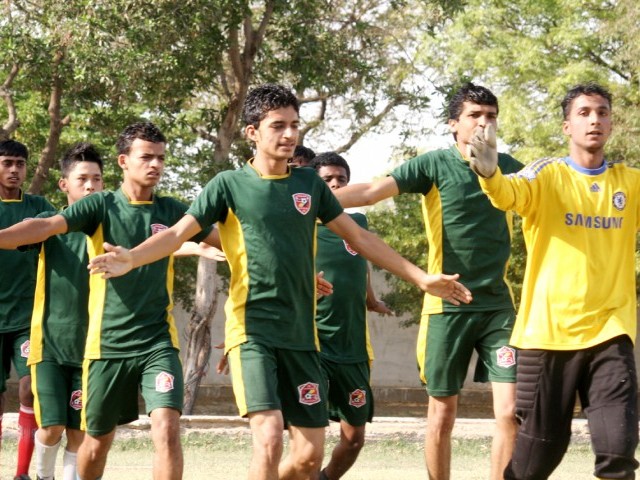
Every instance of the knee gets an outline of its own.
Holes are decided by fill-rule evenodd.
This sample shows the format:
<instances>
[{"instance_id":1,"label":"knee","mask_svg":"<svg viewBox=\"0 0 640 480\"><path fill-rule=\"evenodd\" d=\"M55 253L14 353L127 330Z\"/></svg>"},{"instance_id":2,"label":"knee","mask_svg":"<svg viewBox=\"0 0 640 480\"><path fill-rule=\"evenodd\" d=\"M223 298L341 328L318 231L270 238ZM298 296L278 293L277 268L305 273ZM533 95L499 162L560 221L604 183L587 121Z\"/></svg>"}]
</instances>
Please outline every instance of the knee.
<instances>
[{"instance_id":1,"label":"knee","mask_svg":"<svg viewBox=\"0 0 640 480\"><path fill-rule=\"evenodd\" d=\"M33 407L33 394L31 388L31 376L25 376L20 379L18 387L18 395L20 404L21 404L27 407Z\"/></svg>"},{"instance_id":2,"label":"knee","mask_svg":"<svg viewBox=\"0 0 640 480\"><path fill-rule=\"evenodd\" d=\"M352 453L355 454L359 453L362 448L363 448L365 440L364 429L361 431L357 431L350 435L346 435L342 437L341 442L346 449Z\"/></svg>"},{"instance_id":3,"label":"knee","mask_svg":"<svg viewBox=\"0 0 640 480\"><path fill-rule=\"evenodd\" d=\"M45 445L49 445L49 446L57 444L61 439L62 435L64 431L64 426L49 426L47 427L42 427L37 430L37 437L39 442Z\"/></svg>"},{"instance_id":4,"label":"knee","mask_svg":"<svg viewBox=\"0 0 640 480\"><path fill-rule=\"evenodd\" d=\"M431 409L430 408L427 419L427 428L430 430L442 433L451 433L454 427L456 415L456 409L447 408L447 407Z\"/></svg>"},{"instance_id":5,"label":"knee","mask_svg":"<svg viewBox=\"0 0 640 480\"><path fill-rule=\"evenodd\" d=\"M174 421L168 420L166 421L162 421L155 425L152 425L153 433L153 438L156 449L167 449L172 451L180 447L180 428L179 421Z\"/></svg>"},{"instance_id":6,"label":"knee","mask_svg":"<svg viewBox=\"0 0 640 480\"><path fill-rule=\"evenodd\" d=\"M324 454L324 449L321 447L313 446L309 445L308 448L302 449L297 451L295 457L292 459L296 466L296 470L300 472L304 472L308 473L312 472L316 472L320 470L322 465Z\"/></svg>"}]
</instances>

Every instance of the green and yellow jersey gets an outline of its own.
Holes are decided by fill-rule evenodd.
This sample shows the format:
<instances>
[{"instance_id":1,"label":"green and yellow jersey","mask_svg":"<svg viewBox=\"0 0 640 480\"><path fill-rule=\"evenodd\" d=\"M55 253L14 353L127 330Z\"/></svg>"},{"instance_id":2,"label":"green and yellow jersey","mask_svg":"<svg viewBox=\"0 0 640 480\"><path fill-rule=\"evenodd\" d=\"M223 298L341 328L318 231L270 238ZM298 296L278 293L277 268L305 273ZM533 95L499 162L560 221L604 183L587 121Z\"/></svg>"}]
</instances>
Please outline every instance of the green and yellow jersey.
<instances>
[{"instance_id":1,"label":"green and yellow jersey","mask_svg":"<svg viewBox=\"0 0 640 480\"><path fill-rule=\"evenodd\" d=\"M0 250L0 263L2 271L0 275L0 333L29 329L33 306L38 256L37 251L33 250L22 251L12 250ZM7 228L26 219L36 217L39 213L54 210L50 203L42 197L21 193L19 199L15 200L0 199L0 229Z\"/></svg>"},{"instance_id":2,"label":"green and yellow jersey","mask_svg":"<svg viewBox=\"0 0 640 480\"><path fill-rule=\"evenodd\" d=\"M173 306L173 257L171 256L135 269L123 276L106 280L97 275L90 276L89 317L85 358L90 359L131 357L151 352L159 348L179 346L177 332L171 311ZM103 241L128 248L133 248L154 234L167 229L183 217L187 206L172 198L154 195L151 201L131 201L120 188L117 192L105 192L95 193L76 202L61 213L67 223L69 232L82 232L88 236L87 243L89 259L104 252ZM194 241L205 238L211 228L204 228Z\"/></svg>"},{"instance_id":3,"label":"green and yellow jersey","mask_svg":"<svg viewBox=\"0 0 640 480\"><path fill-rule=\"evenodd\" d=\"M491 179L481 179L482 188L499 208L512 209L523 217L523 231L528 253L521 303L511 339L512 345L525 349L576 350L592 347L617 336L626 334L635 342L637 309L635 278L635 249L637 232L640 227L640 170L617 163L605 163L598 169L583 169L568 158L544 159L532 163L516 175L504 175L499 171Z\"/></svg>"},{"instance_id":4,"label":"green and yellow jersey","mask_svg":"<svg viewBox=\"0 0 640 480\"><path fill-rule=\"evenodd\" d=\"M31 325L30 352L27 365L33 365L44 360L53 361L63 365L81 367L83 358L88 322L89 281L87 245L87 236L80 232L72 232L65 235L55 235L40 244L35 298ZM53 216L54 212L47 212L37 217Z\"/></svg>"},{"instance_id":5,"label":"green and yellow jersey","mask_svg":"<svg viewBox=\"0 0 640 480\"><path fill-rule=\"evenodd\" d=\"M419 193L423 194L422 208L428 244L428 273L460 273L460 281L472 292L473 299L472 303L456 306L445 302L440 298L425 293L422 315L459 311L488 311L513 308L512 294L506 279L506 271L510 254L510 244L512 229L512 215L493 207L480 188L476 174L470 168L469 164L455 145L448 149L432 151L409 160L392 171L391 175L395 180L401 193ZM509 155L499 153L499 166L508 173L519 171L523 165Z\"/></svg>"},{"instance_id":6,"label":"green and yellow jersey","mask_svg":"<svg viewBox=\"0 0 640 480\"><path fill-rule=\"evenodd\" d=\"M326 224L342 213L342 208L328 187L311 168L294 169L281 176L261 176L249 161L241 170L222 172L212 179L194 202L187 213L195 217L201 226L217 222L222 243L231 272L229 296L226 306L225 347L226 351L248 340L279 348L295 350L314 350L318 348L316 331L314 326L315 308L315 278L314 259L316 247L316 217Z\"/></svg>"},{"instance_id":7,"label":"green and yellow jersey","mask_svg":"<svg viewBox=\"0 0 640 480\"><path fill-rule=\"evenodd\" d=\"M323 225L319 225L317 238L316 271L324 271L324 278L333 284L333 294L320 298L317 303L316 322L320 344L321 355L336 363L356 363L373 360L373 350L369 341L366 301L368 272L367 261L356 252L347 242ZM365 216L359 213L349 214L362 228L367 228L367 221Z\"/></svg>"}]
</instances>

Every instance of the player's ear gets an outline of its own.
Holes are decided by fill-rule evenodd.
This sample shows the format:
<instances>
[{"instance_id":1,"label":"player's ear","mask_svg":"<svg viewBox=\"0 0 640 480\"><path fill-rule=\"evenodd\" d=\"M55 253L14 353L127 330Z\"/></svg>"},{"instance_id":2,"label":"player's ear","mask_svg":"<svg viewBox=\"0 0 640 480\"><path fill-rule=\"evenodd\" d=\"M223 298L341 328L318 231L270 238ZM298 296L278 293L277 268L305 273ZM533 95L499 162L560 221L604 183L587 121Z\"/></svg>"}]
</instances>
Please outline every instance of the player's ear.
<instances>
[{"instance_id":1,"label":"player's ear","mask_svg":"<svg viewBox=\"0 0 640 480\"><path fill-rule=\"evenodd\" d=\"M61 191L65 193L68 193L68 183L66 178L62 178L58 181L58 185Z\"/></svg>"},{"instance_id":2,"label":"player's ear","mask_svg":"<svg viewBox=\"0 0 640 480\"><path fill-rule=\"evenodd\" d=\"M458 129L458 121L454 119L449 119L448 122L449 129L452 134L456 134Z\"/></svg>"},{"instance_id":3,"label":"player's ear","mask_svg":"<svg viewBox=\"0 0 640 480\"><path fill-rule=\"evenodd\" d=\"M254 125L250 124L245 127L245 134L247 138L248 139L254 142L256 141L257 132L257 128Z\"/></svg>"},{"instance_id":4,"label":"player's ear","mask_svg":"<svg viewBox=\"0 0 640 480\"><path fill-rule=\"evenodd\" d=\"M128 169L127 168L127 162L128 156L125 154L119 154L118 157L117 161L119 166L124 170Z\"/></svg>"}]
</instances>

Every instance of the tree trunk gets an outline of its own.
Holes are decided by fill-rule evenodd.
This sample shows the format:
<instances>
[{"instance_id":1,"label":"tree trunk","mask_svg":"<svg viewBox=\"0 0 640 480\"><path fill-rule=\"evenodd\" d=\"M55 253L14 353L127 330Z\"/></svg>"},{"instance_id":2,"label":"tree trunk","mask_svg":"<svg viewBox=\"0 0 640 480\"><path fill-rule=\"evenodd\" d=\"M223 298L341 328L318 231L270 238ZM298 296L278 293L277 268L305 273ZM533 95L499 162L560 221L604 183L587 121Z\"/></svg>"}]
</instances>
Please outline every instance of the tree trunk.
<instances>
[{"instance_id":1,"label":"tree trunk","mask_svg":"<svg viewBox=\"0 0 640 480\"><path fill-rule=\"evenodd\" d=\"M183 414L191 415L196 400L201 379L206 375L209 365L211 350L211 324L216 310L218 294L217 281L217 262L209 259L200 258L198 264L197 281L194 310L185 330L187 341L186 353L184 359L184 377L185 385Z\"/></svg>"}]
</instances>

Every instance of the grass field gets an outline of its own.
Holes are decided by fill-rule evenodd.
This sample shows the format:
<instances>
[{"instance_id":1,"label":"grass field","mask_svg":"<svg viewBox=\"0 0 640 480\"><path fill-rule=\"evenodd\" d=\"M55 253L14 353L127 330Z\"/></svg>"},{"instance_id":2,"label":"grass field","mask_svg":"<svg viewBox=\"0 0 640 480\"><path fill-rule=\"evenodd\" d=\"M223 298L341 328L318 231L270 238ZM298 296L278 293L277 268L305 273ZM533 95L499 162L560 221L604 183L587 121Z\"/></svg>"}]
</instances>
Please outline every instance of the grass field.
<instances>
[{"instance_id":1,"label":"grass field","mask_svg":"<svg viewBox=\"0 0 640 480\"><path fill-rule=\"evenodd\" d=\"M249 435L217 435L209 433L191 432L183 437L185 457L184 480L207 479L233 480L246 478L246 469L250 456L251 443ZM399 479L403 480L426 479L426 472L423 461L422 441L414 436L396 435L368 442L355 466L343 479L348 480L380 480ZM130 479L134 480L151 479L152 444L147 436L133 438L117 439L108 459L104 480ZM452 480L479 480L488 478L489 466L489 439L453 439L453 452ZM562 464L551 478L555 480L573 480L577 478L592 478L593 457L589 444L582 442L572 445ZM2 465L0 472L0 479L13 479L16 450L16 439L7 439L2 446ZM335 438L330 438L327 445L327 454L335 443ZM57 468L56 477L61 478L61 468ZM60 455L58 465L62 464Z\"/></svg>"}]
</instances>

